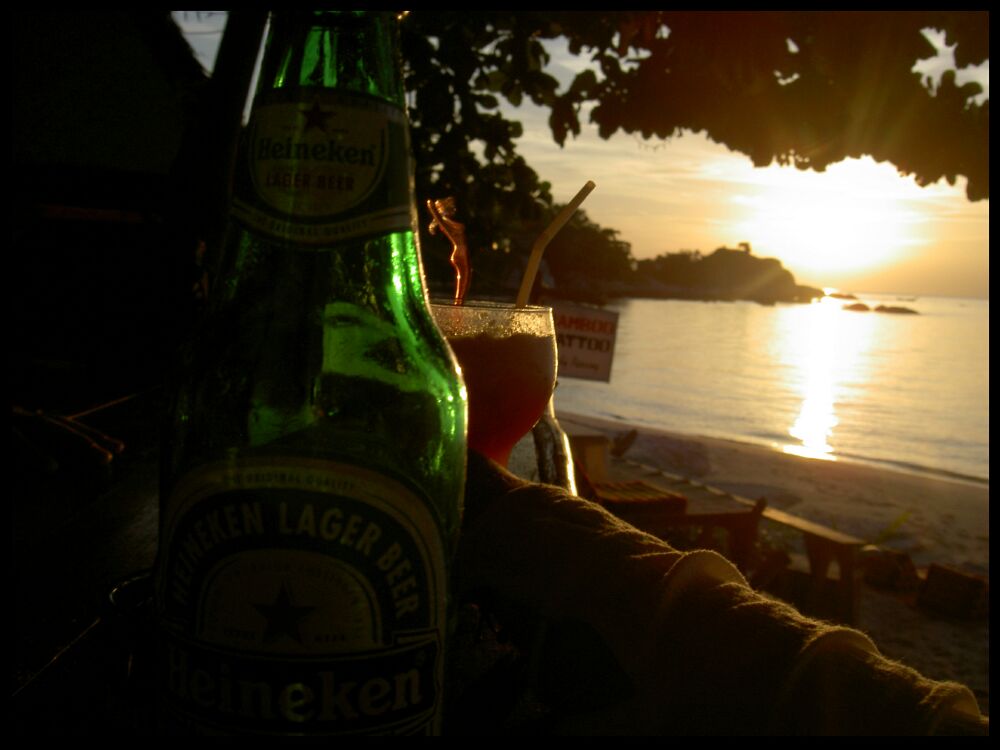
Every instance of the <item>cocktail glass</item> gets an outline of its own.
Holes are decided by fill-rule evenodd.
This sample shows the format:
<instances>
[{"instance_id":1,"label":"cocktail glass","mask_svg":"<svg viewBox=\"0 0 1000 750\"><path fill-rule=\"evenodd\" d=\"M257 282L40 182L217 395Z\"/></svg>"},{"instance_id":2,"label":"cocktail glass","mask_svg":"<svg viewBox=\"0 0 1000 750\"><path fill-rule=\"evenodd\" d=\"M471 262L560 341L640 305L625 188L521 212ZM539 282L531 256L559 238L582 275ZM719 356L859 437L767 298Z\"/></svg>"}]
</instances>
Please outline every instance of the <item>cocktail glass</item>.
<instances>
[{"instance_id":1,"label":"cocktail glass","mask_svg":"<svg viewBox=\"0 0 1000 750\"><path fill-rule=\"evenodd\" d=\"M435 302L431 307L437 324L446 337L461 367L469 399L468 446L507 467L512 449L532 428L546 409L554 389L557 369L557 349L551 308L538 306L516 307L512 304L483 301L466 301L463 305Z\"/></svg>"}]
</instances>

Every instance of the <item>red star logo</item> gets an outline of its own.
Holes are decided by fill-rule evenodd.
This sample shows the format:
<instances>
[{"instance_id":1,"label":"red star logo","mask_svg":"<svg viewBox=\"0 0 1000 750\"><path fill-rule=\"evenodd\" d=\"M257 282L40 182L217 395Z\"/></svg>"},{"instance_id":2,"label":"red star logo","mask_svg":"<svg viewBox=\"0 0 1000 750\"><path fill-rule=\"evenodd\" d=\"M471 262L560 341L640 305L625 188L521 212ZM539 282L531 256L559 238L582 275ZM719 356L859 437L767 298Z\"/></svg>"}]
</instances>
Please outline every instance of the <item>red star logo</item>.
<instances>
[{"instance_id":1,"label":"red star logo","mask_svg":"<svg viewBox=\"0 0 1000 750\"><path fill-rule=\"evenodd\" d=\"M306 121L305 132L314 127L317 128L322 132L326 132L327 122L330 118L334 116L334 112L323 111L319 103L315 101L311 108L300 110Z\"/></svg>"},{"instance_id":2,"label":"red star logo","mask_svg":"<svg viewBox=\"0 0 1000 750\"><path fill-rule=\"evenodd\" d=\"M318 608L311 606L296 606L292 601L287 585L283 583L272 604L252 604L266 620L266 626L264 636L264 642L268 643L275 642L284 636L302 644L302 637L299 628L300 623Z\"/></svg>"}]
</instances>

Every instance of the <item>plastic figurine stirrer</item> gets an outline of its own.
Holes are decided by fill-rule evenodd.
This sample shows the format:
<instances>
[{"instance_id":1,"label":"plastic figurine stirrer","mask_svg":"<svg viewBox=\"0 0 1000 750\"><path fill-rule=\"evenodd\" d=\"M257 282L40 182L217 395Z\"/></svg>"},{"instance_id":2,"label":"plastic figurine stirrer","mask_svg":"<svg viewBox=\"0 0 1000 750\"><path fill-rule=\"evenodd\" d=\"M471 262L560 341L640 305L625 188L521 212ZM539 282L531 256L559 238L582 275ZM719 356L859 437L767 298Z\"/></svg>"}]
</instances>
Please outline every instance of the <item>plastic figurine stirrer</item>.
<instances>
[{"instance_id":1,"label":"plastic figurine stirrer","mask_svg":"<svg viewBox=\"0 0 1000 750\"><path fill-rule=\"evenodd\" d=\"M448 197L440 200L427 200L426 205L433 218L428 228L432 235L439 230L452 242L452 250L450 261L456 272L456 279L454 295L454 305L463 305L471 276L471 269L464 225L453 219L457 209L454 197Z\"/></svg>"}]
</instances>

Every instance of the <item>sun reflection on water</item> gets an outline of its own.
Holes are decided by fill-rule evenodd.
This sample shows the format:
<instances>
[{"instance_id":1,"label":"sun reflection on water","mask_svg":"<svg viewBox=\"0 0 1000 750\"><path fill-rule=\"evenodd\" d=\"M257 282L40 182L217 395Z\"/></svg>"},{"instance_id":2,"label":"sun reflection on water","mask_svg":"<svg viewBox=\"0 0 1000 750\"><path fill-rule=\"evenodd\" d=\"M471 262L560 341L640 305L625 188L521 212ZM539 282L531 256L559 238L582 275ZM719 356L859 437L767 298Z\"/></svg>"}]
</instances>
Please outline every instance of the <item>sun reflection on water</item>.
<instances>
[{"instance_id":1,"label":"sun reflection on water","mask_svg":"<svg viewBox=\"0 0 1000 750\"><path fill-rule=\"evenodd\" d=\"M786 349L794 359L793 363L799 374L799 386L803 399L797 418L788 431L789 436L798 442L781 445L782 452L809 458L837 461L832 442L835 427L840 423L835 410L837 391L841 374L850 370L857 343L842 326L844 312L835 301L827 299L802 310L804 314L796 317L796 324L787 332Z\"/></svg>"}]
</instances>

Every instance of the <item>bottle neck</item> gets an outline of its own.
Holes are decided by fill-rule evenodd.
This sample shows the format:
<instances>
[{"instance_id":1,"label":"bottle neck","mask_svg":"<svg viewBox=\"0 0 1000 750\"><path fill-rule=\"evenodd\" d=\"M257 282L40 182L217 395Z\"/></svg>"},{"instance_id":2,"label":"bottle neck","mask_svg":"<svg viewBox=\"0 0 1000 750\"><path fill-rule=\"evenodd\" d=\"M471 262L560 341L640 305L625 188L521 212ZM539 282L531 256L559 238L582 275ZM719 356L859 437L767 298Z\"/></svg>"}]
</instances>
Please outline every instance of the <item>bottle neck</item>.
<instances>
[{"instance_id":1,"label":"bottle neck","mask_svg":"<svg viewBox=\"0 0 1000 750\"><path fill-rule=\"evenodd\" d=\"M381 11L295 11L274 11L261 69L258 96L277 89L300 88L331 88L365 94L402 107L404 102L398 51L398 21L392 13Z\"/></svg>"},{"instance_id":2,"label":"bottle neck","mask_svg":"<svg viewBox=\"0 0 1000 750\"><path fill-rule=\"evenodd\" d=\"M392 267L386 293L399 288L399 276L419 275L419 256L414 248L412 179L408 133L397 51L397 19L386 12L291 11L275 13L268 39L258 88L246 134L241 165L235 177L232 215L242 235L227 276L237 285L261 258L260 248L286 258L291 265L323 267L323 273L336 273L340 283L358 287L373 283L374 267ZM333 254L328 263L320 259Z\"/></svg>"}]
</instances>

